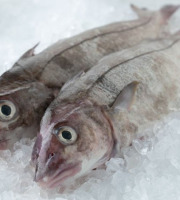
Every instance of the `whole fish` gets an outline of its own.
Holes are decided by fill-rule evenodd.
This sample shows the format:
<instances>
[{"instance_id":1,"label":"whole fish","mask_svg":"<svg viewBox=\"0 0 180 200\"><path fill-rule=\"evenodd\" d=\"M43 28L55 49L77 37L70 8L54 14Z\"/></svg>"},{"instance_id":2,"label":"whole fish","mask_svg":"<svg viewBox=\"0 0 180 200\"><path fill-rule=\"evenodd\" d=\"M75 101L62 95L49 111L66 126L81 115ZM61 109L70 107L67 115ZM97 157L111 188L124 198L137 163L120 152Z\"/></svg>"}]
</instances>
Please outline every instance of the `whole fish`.
<instances>
[{"instance_id":1,"label":"whole fish","mask_svg":"<svg viewBox=\"0 0 180 200\"><path fill-rule=\"evenodd\" d=\"M32 155L32 160L36 166L35 181L40 182L43 186L51 188L60 186L63 187L72 181L86 174L91 170L96 168L102 165L116 153L120 153L122 148L131 144L134 138L141 137L140 133L157 120L161 119L170 112L174 111L180 108L180 80L178 74L180 74L180 34L178 34L166 39L160 39L156 41L149 41L133 47L110 55L104 58L95 66L85 73L83 73L66 83L63 87L59 95L49 106L42 120L40 131L37 138Z\"/></svg>"},{"instance_id":2,"label":"whole fish","mask_svg":"<svg viewBox=\"0 0 180 200\"><path fill-rule=\"evenodd\" d=\"M78 72L82 70L86 71L94 65L102 57L118 50L118 51L136 44L145 39L149 38L153 39L158 37L161 33L169 17L177 10L178 6L166 6L156 12L152 12L132 6L133 10L139 15L139 19L133 21L123 22L119 22L98 28L93 29L73 37L56 43L42 52L34 56L34 50L36 46L25 53L14 65L11 69L3 74L0 78L0 149L5 149L13 146L14 142L18 140L22 137L34 137L39 128L40 120L45 110L49 104L54 98L61 87L64 83Z\"/></svg>"}]
</instances>

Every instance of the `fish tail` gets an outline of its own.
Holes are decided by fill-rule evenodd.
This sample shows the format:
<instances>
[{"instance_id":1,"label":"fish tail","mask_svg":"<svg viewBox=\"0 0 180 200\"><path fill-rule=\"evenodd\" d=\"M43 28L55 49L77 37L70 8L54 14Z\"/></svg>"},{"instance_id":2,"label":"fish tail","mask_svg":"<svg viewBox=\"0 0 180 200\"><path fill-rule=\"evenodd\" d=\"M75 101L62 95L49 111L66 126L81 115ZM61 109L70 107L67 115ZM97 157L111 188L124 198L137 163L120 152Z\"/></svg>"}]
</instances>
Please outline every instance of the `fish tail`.
<instances>
[{"instance_id":1,"label":"fish tail","mask_svg":"<svg viewBox=\"0 0 180 200\"><path fill-rule=\"evenodd\" d=\"M163 6L160 10L153 12L145 8L140 8L137 6L133 4L131 4L131 9L137 14L139 18L150 16L151 16L152 14L153 18L154 16L156 21L158 16L159 17L160 15L160 20L163 24L167 22L170 17L175 13L178 8L179 10L180 5L167 5Z\"/></svg>"},{"instance_id":2,"label":"fish tail","mask_svg":"<svg viewBox=\"0 0 180 200\"><path fill-rule=\"evenodd\" d=\"M179 9L180 5L165 5L167 6L163 6L160 10L158 14L157 12L156 18L161 26L162 26L166 25L170 17ZM160 37L165 37L172 36L171 31L168 26L164 26L166 27L162 29L159 34Z\"/></svg>"},{"instance_id":3,"label":"fish tail","mask_svg":"<svg viewBox=\"0 0 180 200\"><path fill-rule=\"evenodd\" d=\"M180 30L179 30L175 32L174 35L176 36L180 36Z\"/></svg>"},{"instance_id":4,"label":"fish tail","mask_svg":"<svg viewBox=\"0 0 180 200\"><path fill-rule=\"evenodd\" d=\"M163 22L166 23L169 18L179 9L180 5L165 5L167 6L163 6L160 10L160 12L162 16Z\"/></svg>"}]
</instances>

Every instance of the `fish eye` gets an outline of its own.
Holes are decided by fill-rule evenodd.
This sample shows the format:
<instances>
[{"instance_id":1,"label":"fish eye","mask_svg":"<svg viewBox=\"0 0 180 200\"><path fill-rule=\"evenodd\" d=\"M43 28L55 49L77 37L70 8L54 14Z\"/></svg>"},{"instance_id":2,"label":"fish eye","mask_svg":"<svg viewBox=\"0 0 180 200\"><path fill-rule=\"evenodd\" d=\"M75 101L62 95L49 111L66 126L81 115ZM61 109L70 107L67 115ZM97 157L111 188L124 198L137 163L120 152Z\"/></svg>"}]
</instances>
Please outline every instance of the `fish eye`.
<instances>
[{"instance_id":1,"label":"fish eye","mask_svg":"<svg viewBox=\"0 0 180 200\"><path fill-rule=\"evenodd\" d=\"M6 100L1 100L0 103L0 119L7 121L10 120L15 116L16 112L16 108L14 104L10 101Z\"/></svg>"},{"instance_id":2,"label":"fish eye","mask_svg":"<svg viewBox=\"0 0 180 200\"><path fill-rule=\"evenodd\" d=\"M73 144L77 139L77 135L76 131L72 128L68 126L64 126L56 128L53 131L53 133L61 143L66 145Z\"/></svg>"}]
</instances>

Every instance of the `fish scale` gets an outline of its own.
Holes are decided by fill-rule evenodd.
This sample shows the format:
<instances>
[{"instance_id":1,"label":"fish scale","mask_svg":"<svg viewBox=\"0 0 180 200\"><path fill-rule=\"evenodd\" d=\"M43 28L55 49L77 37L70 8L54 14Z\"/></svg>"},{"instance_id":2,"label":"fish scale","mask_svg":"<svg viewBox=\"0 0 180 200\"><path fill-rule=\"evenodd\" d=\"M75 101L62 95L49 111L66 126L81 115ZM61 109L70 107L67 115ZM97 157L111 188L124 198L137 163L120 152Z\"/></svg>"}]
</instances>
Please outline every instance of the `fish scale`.
<instances>
[{"instance_id":1,"label":"fish scale","mask_svg":"<svg viewBox=\"0 0 180 200\"><path fill-rule=\"evenodd\" d=\"M162 26L161 21L166 13L162 7L161 11L163 12L152 13L148 11L144 12L144 16L137 20L130 22L119 22L94 29L68 39L58 42L34 57L24 60L17 62L23 66L30 66L30 70L32 70L37 74L36 77L48 86L53 87L58 87L63 85L65 81L69 79L79 71L83 70L85 71L94 65L104 56L116 51L118 51L136 44L144 39L151 38L157 38L159 34L160 36L162 31L161 26ZM53 78L55 77L61 77L63 73L66 75L63 80ZM60 59L57 64L56 60L58 57ZM141 12L140 8L137 12ZM50 73L52 76L48 77ZM146 29L146 33L144 32Z\"/></svg>"},{"instance_id":2,"label":"fish scale","mask_svg":"<svg viewBox=\"0 0 180 200\"><path fill-rule=\"evenodd\" d=\"M98 94L99 97L100 95L103 100L107 98L102 98L104 95L103 94L99 95L99 90L104 91L110 91L114 94L111 96L115 96L115 99L122 89L123 88L120 83L123 82L123 86L128 84L128 82L130 82L134 80L140 81L141 80L137 77L139 76L137 71L140 70L145 74L145 70L142 68L146 66L141 66L138 70L139 66L135 66L132 64L131 66L127 67L126 68L125 64L120 67L119 65L122 64L117 62L118 63L114 66L112 66L110 70L104 74L102 76L96 83L96 84L92 89L92 91L94 95ZM133 58L129 60L125 61L128 62L134 60L132 59L137 59L138 55ZM158 51L162 51L165 49L159 49L161 50L156 50ZM165 48L170 48L171 46L172 45L168 46ZM93 97L91 96L91 90L89 96ZM153 51L149 53L154 53L154 51ZM118 56L118 55L116 57L115 55L115 60ZM120 57L121 57L121 52L119 56ZM121 88L119 89L117 91L117 88ZM122 81L127 80L124 82ZM137 49L139 48L137 47L136 47ZM142 56L141 53L140 56ZM149 62L149 61L150 60L146 61ZM116 92L116 95L113 95L115 94ZM112 100L113 102L114 100L114 99ZM172 44L173 45L174 41ZM112 103L111 101L110 104Z\"/></svg>"},{"instance_id":3,"label":"fish scale","mask_svg":"<svg viewBox=\"0 0 180 200\"><path fill-rule=\"evenodd\" d=\"M15 105L15 116L5 122L2 118L8 116L4 116L0 108L0 142L2 138L8 139L7 148L12 147L14 143L22 137L34 137L39 129L40 120L42 117L45 110L54 98L56 97L57 93L65 82L81 71L87 71L103 57L111 53L133 46L146 39L155 39L162 35L166 24L171 15L178 9L178 6L166 6L157 11L151 11L140 9L132 5L133 10L140 16L136 20L124 22L118 22L90 30L70 38L65 39L58 42L36 55L33 53L37 45L28 51L14 64L12 68L3 74L0 78L0 101L4 103L10 102Z\"/></svg>"},{"instance_id":4,"label":"fish scale","mask_svg":"<svg viewBox=\"0 0 180 200\"><path fill-rule=\"evenodd\" d=\"M78 81L76 79L71 82L68 87L65 92L62 88L59 97L53 102L60 101L73 101L78 98L82 95L89 96L96 100L96 96L100 96L99 101L106 100L106 97L102 98L100 94L102 91L106 91L105 86L107 86L107 90L113 91L112 86L116 85L121 84L121 87L118 87L118 90L116 90L116 97L122 89L124 85L123 84L123 80L127 85L128 80L125 80L125 77L129 77L132 78L132 73L130 69L134 67L124 68L122 64L130 61L139 57L150 54L155 52L162 51L165 49L171 48L179 39L175 36L174 38L158 39L160 40L154 41L145 42L146 47L145 49L141 43L139 46L132 47L132 51L129 55L129 49L124 50L107 56L100 60L96 66L95 66L84 75L86 76L81 76ZM113 79L112 73L118 75L117 79ZM113 83L111 87L111 85L107 83L109 82ZM104 79L104 85L102 82ZM117 80L119 82L114 82ZM69 95L71 97L69 100ZM93 96L94 93L94 98Z\"/></svg>"},{"instance_id":5,"label":"fish scale","mask_svg":"<svg viewBox=\"0 0 180 200\"><path fill-rule=\"evenodd\" d=\"M107 56L101 60L93 67L85 73L81 73L65 84L56 99L50 105L43 116L39 134L36 141L32 155L33 162L39 167L35 175L35 180L44 186L52 188L64 186L68 187L67 183L83 176L93 169L101 166L112 157L116 154L122 155L122 149L132 144L133 139L142 137L143 136L148 137L148 135L143 135L145 129L153 123L163 118L170 112L180 109L180 102L179 98L180 90L180 81L177 74L180 74L179 60L180 38L180 34L178 33L164 39L150 40L127 49ZM70 145L63 138L62 129L69 133L76 136L76 140L72 140ZM52 181L52 175L62 168L67 170L63 171L56 177ZM56 160L47 158L50 152L56 155ZM43 141L49 142L44 146ZM58 136L53 133L58 131ZM71 164L71 169L68 168L69 164ZM42 145L38 145L41 140ZM61 178L66 175L65 179ZM77 165L79 167L77 172Z\"/></svg>"}]
</instances>

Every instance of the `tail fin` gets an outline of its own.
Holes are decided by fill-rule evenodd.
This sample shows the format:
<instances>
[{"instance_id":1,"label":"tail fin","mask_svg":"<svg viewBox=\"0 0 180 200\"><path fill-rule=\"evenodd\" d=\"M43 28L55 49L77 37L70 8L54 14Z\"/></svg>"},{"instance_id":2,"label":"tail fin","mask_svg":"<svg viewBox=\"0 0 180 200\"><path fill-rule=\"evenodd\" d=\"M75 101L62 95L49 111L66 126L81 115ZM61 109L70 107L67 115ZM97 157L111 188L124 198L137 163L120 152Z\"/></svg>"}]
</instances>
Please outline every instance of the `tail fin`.
<instances>
[{"instance_id":1,"label":"tail fin","mask_svg":"<svg viewBox=\"0 0 180 200\"><path fill-rule=\"evenodd\" d=\"M165 26L167 23L169 19L180 7L180 5L169 5L163 6L160 10L156 11L151 11L147 9L143 8L141 9L134 5L131 5L131 7L135 13L140 17L138 18L147 18L151 19L151 30L156 30L156 32L158 32L157 30L159 30L158 36L162 37L166 37L170 35L170 31L168 26Z\"/></svg>"},{"instance_id":2,"label":"tail fin","mask_svg":"<svg viewBox=\"0 0 180 200\"><path fill-rule=\"evenodd\" d=\"M167 5L165 6L160 9L160 13L162 14L164 20L167 21L180 7L180 5Z\"/></svg>"},{"instance_id":3,"label":"tail fin","mask_svg":"<svg viewBox=\"0 0 180 200\"><path fill-rule=\"evenodd\" d=\"M180 30L178 30L178 31L173 34L173 35L178 36L180 36Z\"/></svg>"},{"instance_id":4,"label":"tail fin","mask_svg":"<svg viewBox=\"0 0 180 200\"><path fill-rule=\"evenodd\" d=\"M137 14L139 18L145 17L153 14L152 13L156 14L155 15L160 13L160 14L163 19L163 21L167 21L176 11L178 8L179 10L180 5L168 5L164 6L158 11L153 12L145 8L140 8L136 6L133 4L131 4L131 9Z\"/></svg>"}]
</instances>

